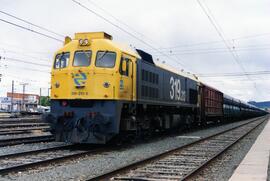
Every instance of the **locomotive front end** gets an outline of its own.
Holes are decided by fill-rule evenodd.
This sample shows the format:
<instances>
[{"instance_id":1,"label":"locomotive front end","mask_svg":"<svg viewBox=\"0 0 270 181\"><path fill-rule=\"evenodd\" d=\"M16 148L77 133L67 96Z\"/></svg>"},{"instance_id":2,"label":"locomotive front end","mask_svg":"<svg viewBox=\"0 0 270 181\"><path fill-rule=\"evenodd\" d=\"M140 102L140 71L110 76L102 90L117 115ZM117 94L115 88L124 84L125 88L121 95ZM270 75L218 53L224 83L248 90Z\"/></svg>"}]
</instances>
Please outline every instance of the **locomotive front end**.
<instances>
[{"instance_id":1,"label":"locomotive front end","mask_svg":"<svg viewBox=\"0 0 270 181\"><path fill-rule=\"evenodd\" d=\"M121 83L119 73L119 66L122 53L119 49L112 44L111 36L102 32L100 33L79 33L75 34L75 39L66 38L64 47L56 53L51 78L51 114L47 116L47 120L51 125L52 129L57 141L62 141L76 143L92 143L103 144L115 136L119 132L119 128L122 105L119 100L119 94L118 90Z\"/></svg>"}]
</instances>

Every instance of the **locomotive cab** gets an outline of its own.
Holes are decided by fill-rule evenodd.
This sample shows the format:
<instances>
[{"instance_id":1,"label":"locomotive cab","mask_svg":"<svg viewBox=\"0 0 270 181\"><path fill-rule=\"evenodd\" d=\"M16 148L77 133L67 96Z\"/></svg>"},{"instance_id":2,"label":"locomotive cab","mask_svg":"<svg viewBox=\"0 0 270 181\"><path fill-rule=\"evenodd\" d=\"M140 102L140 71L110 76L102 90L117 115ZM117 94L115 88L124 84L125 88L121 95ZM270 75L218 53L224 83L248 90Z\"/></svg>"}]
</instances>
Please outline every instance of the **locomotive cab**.
<instances>
[{"instance_id":1,"label":"locomotive cab","mask_svg":"<svg viewBox=\"0 0 270 181\"><path fill-rule=\"evenodd\" d=\"M137 56L133 53L121 51L111 40L111 37L105 33L77 33L74 40L69 41L65 46L56 53L52 74L52 99L115 99L132 100L136 97L132 88L135 82L131 79L134 77L134 65Z\"/></svg>"},{"instance_id":2,"label":"locomotive cab","mask_svg":"<svg viewBox=\"0 0 270 181\"><path fill-rule=\"evenodd\" d=\"M52 68L51 91L51 103L52 105L51 120L54 130L61 129L62 131L56 131L56 136L56 140L60 141L95 143L104 143L109 139L119 132L119 122L122 108L124 103L132 101L136 99L135 78L135 65L138 55L134 53L126 48L122 48L112 41L112 37L104 32L96 33L76 33L74 40L66 38L64 46L55 55L54 63Z\"/></svg>"}]
</instances>

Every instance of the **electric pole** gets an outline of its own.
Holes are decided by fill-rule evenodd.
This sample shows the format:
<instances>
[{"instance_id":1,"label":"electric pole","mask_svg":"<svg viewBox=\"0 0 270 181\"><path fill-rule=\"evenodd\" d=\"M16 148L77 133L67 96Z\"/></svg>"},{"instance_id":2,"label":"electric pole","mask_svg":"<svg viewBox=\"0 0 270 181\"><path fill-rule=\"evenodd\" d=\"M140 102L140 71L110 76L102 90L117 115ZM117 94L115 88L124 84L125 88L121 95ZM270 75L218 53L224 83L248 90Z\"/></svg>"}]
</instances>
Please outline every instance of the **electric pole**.
<instances>
[{"instance_id":1,"label":"electric pole","mask_svg":"<svg viewBox=\"0 0 270 181\"><path fill-rule=\"evenodd\" d=\"M47 92L48 95L48 99L50 96L50 88L48 88L48 94Z\"/></svg>"},{"instance_id":2,"label":"electric pole","mask_svg":"<svg viewBox=\"0 0 270 181\"><path fill-rule=\"evenodd\" d=\"M23 90L22 101L22 106L21 111L23 107L23 110L25 110L25 86L29 84L27 83L20 83L22 84L19 84L23 86Z\"/></svg>"},{"instance_id":3,"label":"electric pole","mask_svg":"<svg viewBox=\"0 0 270 181\"><path fill-rule=\"evenodd\" d=\"M11 114L13 111L13 103L14 89L14 80L12 80L12 89L11 102Z\"/></svg>"},{"instance_id":4,"label":"electric pole","mask_svg":"<svg viewBox=\"0 0 270 181\"><path fill-rule=\"evenodd\" d=\"M40 106L41 104L41 100L42 88L40 88L39 103Z\"/></svg>"}]
</instances>

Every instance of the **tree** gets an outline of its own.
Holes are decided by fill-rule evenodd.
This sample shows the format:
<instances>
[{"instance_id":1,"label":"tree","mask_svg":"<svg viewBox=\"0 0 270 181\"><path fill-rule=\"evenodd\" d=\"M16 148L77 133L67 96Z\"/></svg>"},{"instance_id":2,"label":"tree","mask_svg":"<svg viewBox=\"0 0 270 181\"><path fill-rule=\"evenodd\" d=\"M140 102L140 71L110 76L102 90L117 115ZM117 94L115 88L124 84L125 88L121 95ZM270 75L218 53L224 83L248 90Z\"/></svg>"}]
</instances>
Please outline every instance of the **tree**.
<instances>
[{"instance_id":1,"label":"tree","mask_svg":"<svg viewBox=\"0 0 270 181\"><path fill-rule=\"evenodd\" d=\"M40 100L40 104L43 106L50 106L50 98L46 96L41 96Z\"/></svg>"}]
</instances>

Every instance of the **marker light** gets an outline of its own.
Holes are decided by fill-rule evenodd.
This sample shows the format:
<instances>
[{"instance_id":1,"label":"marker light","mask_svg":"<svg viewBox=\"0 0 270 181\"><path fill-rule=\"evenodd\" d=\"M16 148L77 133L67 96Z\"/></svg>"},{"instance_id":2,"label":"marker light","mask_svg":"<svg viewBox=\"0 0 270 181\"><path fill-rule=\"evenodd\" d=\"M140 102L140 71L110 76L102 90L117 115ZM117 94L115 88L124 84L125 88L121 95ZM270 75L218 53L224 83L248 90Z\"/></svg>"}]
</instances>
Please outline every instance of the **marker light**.
<instances>
[{"instance_id":1,"label":"marker light","mask_svg":"<svg viewBox=\"0 0 270 181\"><path fill-rule=\"evenodd\" d=\"M67 101L62 101L62 106L65 107L69 104L68 103Z\"/></svg>"},{"instance_id":2,"label":"marker light","mask_svg":"<svg viewBox=\"0 0 270 181\"><path fill-rule=\"evenodd\" d=\"M83 45L88 45L89 42L88 39L84 39L83 43L85 44Z\"/></svg>"},{"instance_id":3,"label":"marker light","mask_svg":"<svg viewBox=\"0 0 270 181\"><path fill-rule=\"evenodd\" d=\"M79 45L83 46L81 45L83 45L83 41L85 40L81 39L79 41Z\"/></svg>"}]
</instances>

